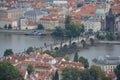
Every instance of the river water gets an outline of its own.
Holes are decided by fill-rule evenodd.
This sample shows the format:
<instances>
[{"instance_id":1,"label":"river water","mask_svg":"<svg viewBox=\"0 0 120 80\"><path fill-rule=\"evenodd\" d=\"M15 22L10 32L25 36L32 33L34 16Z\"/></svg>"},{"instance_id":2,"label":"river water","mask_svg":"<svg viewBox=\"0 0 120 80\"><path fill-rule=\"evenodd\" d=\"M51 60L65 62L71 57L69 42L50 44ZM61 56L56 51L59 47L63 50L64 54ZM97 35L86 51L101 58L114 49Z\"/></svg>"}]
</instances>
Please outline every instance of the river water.
<instances>
[{"instance_id":1,"label":"river water","mask_svg":"<svg viewBox=\"0 0 120 80\"><path fill-rule=\"evenodd\" d=\"M18 53L18 52L22 52L26 49L31 46L34 47L40 47L44 46L44 43L50 44L54 42L55 41L57 40L55 39L50 36L32 36L18 35L2 33L0 33L0 57L2 57L5 50L10 48L13 49L13 52ZM91 64L91 60L94 58L101 56L109 55L114 56L120 56L120 45L102 44L98 44L100 45L92 46L91 46L87 49L83 49L78 52L79 54L79 56L83 56L89 60ZM71 59L73 59L74 55L74 53L70 55Z\"/></svg>"}]
</instances>

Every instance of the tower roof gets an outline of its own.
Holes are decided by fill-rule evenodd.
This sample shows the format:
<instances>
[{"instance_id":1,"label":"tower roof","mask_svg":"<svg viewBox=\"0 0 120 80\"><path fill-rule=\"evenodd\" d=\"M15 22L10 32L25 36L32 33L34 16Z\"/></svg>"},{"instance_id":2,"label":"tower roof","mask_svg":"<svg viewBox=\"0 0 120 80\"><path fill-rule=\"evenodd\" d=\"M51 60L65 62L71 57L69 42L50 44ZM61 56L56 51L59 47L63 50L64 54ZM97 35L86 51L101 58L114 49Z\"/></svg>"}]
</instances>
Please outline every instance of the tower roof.
<instances>
[{"instance_id":1,"label":"tower roof","mask_svg":"<svg viewBox=\"0 0 120 80\"><path fill-rule=\"evenodd\" d=\"M108 15L114 15L111 8L110 9Z\"/></svg>"},{"instance_id":2,"label":"tower roof","mask_svg":"<svg viewBox=\"0 0 120 80\"><path fill-rule=\"evenodd\" d=\"M104 10L102 9L97 9L95 13L98 14L105 14Z\"/></svg>"}]
</instances>

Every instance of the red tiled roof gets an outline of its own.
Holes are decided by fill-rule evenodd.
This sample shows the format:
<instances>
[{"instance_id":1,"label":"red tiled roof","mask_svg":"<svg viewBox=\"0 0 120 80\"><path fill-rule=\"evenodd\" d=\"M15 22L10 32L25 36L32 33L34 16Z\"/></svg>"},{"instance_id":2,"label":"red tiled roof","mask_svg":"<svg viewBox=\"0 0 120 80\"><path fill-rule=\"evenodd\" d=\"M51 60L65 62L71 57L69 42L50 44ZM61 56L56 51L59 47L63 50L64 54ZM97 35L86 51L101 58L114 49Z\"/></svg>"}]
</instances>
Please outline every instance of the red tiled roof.
<instances>
[{"instance_id":1,"label":"red tiled roof","mask_svg":"<svg viewBox=\"0 0 120 80\"><path fill-rule=\"evenodd\" d=\"M58 70L61 70L65 68L66 67L75 67L79 69L84 69L84 67L82 63L78 62L73 62L63 61L59 64L58 65Z\"/></svg>"},{"instance_id":2,"label":"red tiled roof","mask_svg":"<svg viewBox=\"0 0 120 80\"><path fill-rule=\"evenodd\" d=\"M74 10L73 14L81 16L94 16L97 9L98 9L98 5L94 4L88 4L84 6L79 8L75 11Z\"/></svg>"},{"instance_id":3,"label":"red tiled roof","mask_svg":"<svg viewBox=\"0 0 120 80\"><path fill-rule=\"evenodd\" d=\"M120 14L120 6L111 6L112 10L114 14Z\"/></svg>"},{"instance_id":4,"label":"red tiled roof","mask_svg":"<svg viewBox=\"0 0 120 80\"><path fill-rule=\"evenodd\" d=\"M17 20L10 18L9 18L0 18L0 21L4 21L13 22Z\"/></svg>"}]
</instances>

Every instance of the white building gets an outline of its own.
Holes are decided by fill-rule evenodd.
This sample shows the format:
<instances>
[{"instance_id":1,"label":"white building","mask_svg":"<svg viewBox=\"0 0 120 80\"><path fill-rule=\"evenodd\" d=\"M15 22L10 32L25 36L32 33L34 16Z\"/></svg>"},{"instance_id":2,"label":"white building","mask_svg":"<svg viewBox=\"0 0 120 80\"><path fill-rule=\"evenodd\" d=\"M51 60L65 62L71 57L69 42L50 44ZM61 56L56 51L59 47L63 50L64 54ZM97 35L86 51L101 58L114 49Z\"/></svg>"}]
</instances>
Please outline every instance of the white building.
<instances>
[{"instance_id":1,"label":"white building","mask_svg":"<svg viewBox=\"0 0 120 80\"><path fill-rule=\"evenodd\" d=\"M49 15L48 14L47 12L44 12L36 10L29 10L31 11L27 11L24 15L24 16L28 21L33 22L38 22L40 18L41 18L45 15Z\"/></svg>"},{"instance_id":2,"label":"white building","mask_svg":"<svg viewBox=\"0 0 120 80\"><path fill-rule=\"evenodd\" d=\"M93 61L95 64L96 65L102 67L100 68L106 72L114 72L114 70L119 63L120 65L120 56L114 57L110 56L106 55L108 56L103 57L105 58L101 57L102 58L99 57L98 59L94 59Z\"/></svg>"},{"instance_id":3,"label":"white building","mask_svg":"<svg viewBox=\"0 0 120 80\"><path fill-rule=\"evenodd\" d=\"M91 17L87 20L85 21L80 22L84 25L84 27L86 32L90 30L88 29L92 29L94 33L95 32L96 32L100 30L101 30L101 22L95 18Z\"/></svg>"},{"instance_id":4,"label":"white building","mask_svg":"<svg viewBox=\"0 0 120 80\"><path fill-rule=\"evenodd\" d=\"M18 29L17 22L16 20L9 18L0 18L0 27L3 28L4 28L5 24L7 26L11 25L12 29Z\"/></svg>"}]
</instances>

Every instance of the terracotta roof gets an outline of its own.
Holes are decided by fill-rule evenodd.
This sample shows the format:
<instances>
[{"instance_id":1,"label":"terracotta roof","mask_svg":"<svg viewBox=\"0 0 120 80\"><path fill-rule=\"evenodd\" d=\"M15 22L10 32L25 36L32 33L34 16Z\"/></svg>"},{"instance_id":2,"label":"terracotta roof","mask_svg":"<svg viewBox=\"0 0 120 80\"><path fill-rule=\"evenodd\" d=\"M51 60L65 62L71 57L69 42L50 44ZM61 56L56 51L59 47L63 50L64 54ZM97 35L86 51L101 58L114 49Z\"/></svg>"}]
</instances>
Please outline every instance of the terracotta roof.
<instances>
[{"instance_id":1,"label":"terracotta roof","mask_svg":"<svg viewBox=\"0 0 120 80\"><path fill-rule=\"evenodd\" d=\"M36 26L38 24L35 22L27 22L26 25L31 26Z\"/></svg>"},{"instance_id":2,"label":"terracotta roof","mask_svg":"<svg viewBox=\"0 0 120 80\"><path fill-rule=\"evenodd\" d=\"M112 10L114 14L120 14L120 6L111 6Z\"/></svg>"},{"instance_id":3,"label":"terracotta roof","mask_svg":"<svg viewBox=\"0 0 120 80\"><path fill-rule=\"evenodd\" d=\"M0 21L4 21L13 22L17 20L10 18L9 18L0 18Z\"/></svg>"},{"instance_id":4,"label":"terracotta roof","mask_svg":"<svg viewBox=\"0 0 120 80\"><path fill-rule=\"evenodd\" d=\"M95 11L98 9L98 5L94 4L88 4L79 8L75 11L74 10L73 14L83 16L94 16L95 15Z\"/></svg>"},{"instance_id":5,"label":"terracotta roof","mask_svg":"<svg viewBox=\"0 0 120 80\"><path fill-rule=\"evenodd\" d=\"M82 63L78 62L73 62L63 61L59 64L58 65L58 70L62 70L66 67L75 67L79 69L84 69L84 67Z\"/></svg>"}]
</instances>

